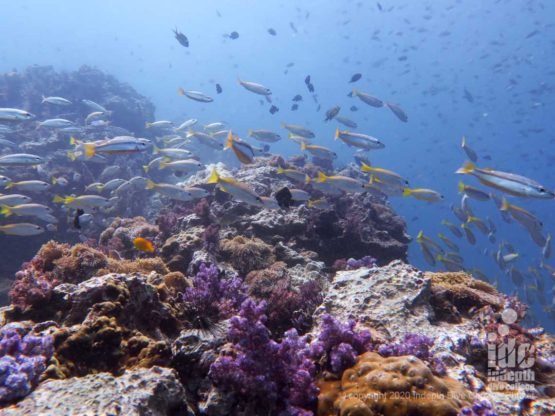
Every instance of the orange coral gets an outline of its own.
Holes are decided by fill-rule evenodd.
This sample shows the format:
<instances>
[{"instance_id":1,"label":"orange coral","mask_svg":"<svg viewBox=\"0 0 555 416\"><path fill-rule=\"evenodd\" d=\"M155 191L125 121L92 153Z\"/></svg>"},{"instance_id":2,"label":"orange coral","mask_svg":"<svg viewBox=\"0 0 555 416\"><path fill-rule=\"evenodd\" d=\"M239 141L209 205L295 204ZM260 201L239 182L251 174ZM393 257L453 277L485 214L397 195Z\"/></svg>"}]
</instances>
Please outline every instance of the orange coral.
<instances>
[{"instance_id":1,"label":"orange coral","mask_svg":"<svg viewBox=\"0 0 555 416\"><path fill-rule=\"evenodd\" d=\"M472 405L473 394L457 381L448 377L435 377L424 362L413 356L390 357L386 358L372 352L367 352L358 357L356 365L344 371L340 381L321 381L318 408L318 416L376 416L380 415L397 416L456 416L463 407Z\"/></svg>"}]
</instances>

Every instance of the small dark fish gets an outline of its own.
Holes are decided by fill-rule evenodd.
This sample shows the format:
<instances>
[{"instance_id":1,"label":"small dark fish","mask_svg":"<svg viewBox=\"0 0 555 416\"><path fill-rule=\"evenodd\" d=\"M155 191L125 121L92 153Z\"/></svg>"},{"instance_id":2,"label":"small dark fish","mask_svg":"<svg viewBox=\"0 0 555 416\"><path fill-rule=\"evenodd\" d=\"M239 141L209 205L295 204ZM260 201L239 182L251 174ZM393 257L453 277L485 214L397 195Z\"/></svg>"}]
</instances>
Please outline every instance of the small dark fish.
<instances>
[{"instance_id":1,"label":"small dark fish","mask_svg":"<svg viewBox=\"0 0 555 416\"><path fill-rule=\"evenodd\" d=\"M222 89L221 85L217 83L216 86L216 92L219 94L221 94L223 90Z\"/></svg>"},{"instance_id":2,"label":"small dark fish","mask_svg":"<svg viewBox=\"0 0 555 416\"><path fill-rule=\"evenodd\" d=\"M350 107L350 111L354 112L358 111L358 107L354 105Z\"/></svg>"},{"instance_id":3,"label":"small dark fish","mask_svg":"<svg viewBox=\"0 0 555 416\"><path fill-rule=\"evenodd\" d=\"M235 31L234 31L229 34L229 38L234 40L239 38L239 33Z\"/></svg>"},{"instance_id":4,"label":"small dark fish","mask_svg":"<svg viewBox=\"0 0 555 416\"><path fill-rule=\"evenodd\" d=\"M74 218L73 223L74 228L79 229L81 229L82 228L79 221L79 217L84 214L84 210L82 209L77 209L76 214Z\"/></svg>"},{"instance_id":5,"label":"small dark fish","mask_svg":"<svg viewBox=\"0 0 555 416\"><path fill-rule=\"evenodd\" d=\"M464 89L464 97L468 102L472 103L474 102L474 98L470 92L465 88Z\"/></svg>"},{"instance_id":6,"label":"small dark fish","mask_svg":"<svg viewBox=\"0 0 555 416\"><path fill-rule=\"evenodd\" d=\"M356 82L361 79L362 75L360 73L356 73L353 75L352 76L349 82L349 83L353 83Z\"/></svg>"},{"instance_id":7,"label":"small dark fish","mask_svg":"<svg viewBox=\"0 0 555 416\"><path fill-rule=\"evenodd\" d=\"M386 105L397 117L397 118L403 122L407 122L408 121L408 117L406 113L400 107L395 104L390 103L386 103Z\"/></svg>"},{"instance_id":8,"label":"small dark fish","mask_svg":"<svg viewBox=\"0 0 555 416\"><path fill-rule=\"evenodd\" d=\"M277 106L273 105L272 105L269 111L272 114L274 114L279 111L279 108Z\"/></svg>"},{"instance_id":9,"label":"small dark fish","mask_svg":"<svg viewBox=\"0 0 555 416\"><path fill-rule=\"evenodd\" d=\"M294 103L291 108L291 111L296 111L298 108L298 104L296 103Z\"/></svg>"},{"instance_id":10,"label":"small dark fish","mask_svg":"<svg viewBox=\"0 0 555 416\"><path fill-rule=\"evenodd\" d=\"M539 30L535 30L531 32L526 36L526 39L528 39L540 33L540 31Z\"/></svg>"},{"instance_id":11,"label":"small dark fish","mask_svg":"<svg viewBox=\"0 0 555 416\"><path fill-rule=\"evenodd\" d=\"M267 30L270 35L275 36L277 35L277 32L272 28L270 28Z\"/></svg>"},{"instance_id":12,"label":"small dark fish","mask_svg":"<svg viewBox=\"0 0 555 416\"><path fill-rule=\"evenodd\" d=\"M302 96L299 94L298 94L294 96L292 100L292 101L297 102L302 101Z\"/></svg>"},{"instance_id":13,"label":"small dark fish","mask_svg":"<svg viewBox=\"0 0 555 416\"><path fill-rule=\"evenodd\" d=\"M326 117L324 121L328 121L333 119L339 112L340 110L340 106L335 106L326 111Z\"/></svg>"},{"instance_id":14,"label":"small dark fish","mask_svg":"<svg viewBox=\"0 0 555 416\"><path fill-rule=\"evenodd\" d=\"M181 45L185 47L189 47L189 42L187 37L182 33L177 30L177 28L173 30L176 39Z\"/></svg>"},{"instance_id":15,"label":"small dark fish","mask_svg":"<svg viewBox=\"0 0 555 416\"><path fill-rule=\"evenodd\" d=\"M308 75L306 76L304 81L306 85L309 85L311 81L311 77L312 76Z\"/></svg>"},{"instance_id":16,"label":"small dark fish","mask_svg":"<svg viewBox=\"0 0 555 416\"><path fill-rule=\"evenodd\" d=\"M315 91L314 87L312 83L308 83L310 84L307 84L308 89L310 93L313 93Z\"/></svg>"},{"instance_id":17,"label":"small dark fish","mask_svg":"<svg viewBox=\"0 0 555 416\"><path fill-rule=\"evenodd\" d=\"M285 187L275 193L274 196L277 202L280 207L286 209L291 207L293 203L293 197L290 191L287 187Z\"/></svg>"},{"instance_id":18,"label":"small dark fish","mask_svg":"<svg viewBox=\"0 0 555 416\"><path fill-rule=\"evenodd\" d=\"M298 31L293 22L290 22L289 24L294 33L298 33Z\"/></svg>"},{"instance_id":19,"label":"small dark fish","mask_svg":"<svg viewBox=\"0 0 555 416\"><path fill-rule=\"evenodd\" d=\"M377 7L379 11L383 11L383 9L382 5L378 2L377 3Z\"/></svg>"}]
</instances>

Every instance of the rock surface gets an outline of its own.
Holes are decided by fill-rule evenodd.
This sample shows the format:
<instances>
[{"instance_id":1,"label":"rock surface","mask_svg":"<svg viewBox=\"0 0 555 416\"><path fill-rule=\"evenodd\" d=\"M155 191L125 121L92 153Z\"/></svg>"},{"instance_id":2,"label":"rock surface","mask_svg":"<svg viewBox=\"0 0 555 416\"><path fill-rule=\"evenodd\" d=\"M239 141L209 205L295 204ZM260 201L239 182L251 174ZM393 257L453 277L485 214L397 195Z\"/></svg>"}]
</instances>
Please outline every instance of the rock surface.
<instances>
[{"instance_id":1,"label":"rock surface","mask_svg":"<svg viewBox=\"0 0 555 416\"><path fill-rule=\"evenodd\" d=\"M118 378L106 373L101 373L79 378L74 378L66 380L51 380L40 385L33 393L17 404L3 410L2 414L6 416L35 415L96 415L163 416L175 414L186 415L192 415L185 402L185 393L173 370L159 367L129 371Z\"/></svg>"}]
</instances>

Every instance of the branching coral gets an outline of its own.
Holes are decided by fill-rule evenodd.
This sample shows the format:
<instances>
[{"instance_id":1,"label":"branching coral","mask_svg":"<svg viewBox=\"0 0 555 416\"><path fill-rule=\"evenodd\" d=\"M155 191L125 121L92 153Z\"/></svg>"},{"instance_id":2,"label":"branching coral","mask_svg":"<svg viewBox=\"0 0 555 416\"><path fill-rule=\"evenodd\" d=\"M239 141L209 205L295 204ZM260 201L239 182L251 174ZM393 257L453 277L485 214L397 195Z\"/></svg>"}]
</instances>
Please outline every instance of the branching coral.
<instances>
[{"instance_id":1,"label":"branching coral","mask_svg":"<svg viewBox=\"0 0 555 416\"><path fill-rule=\"evenodd\" d=\"M17 327L6 326L0 329L0 403L12 401L26 396L38 382L40 376L46 368L46 364L53 354L52 338L48 336L36 336L29 333L23 336Z\"/></svg>"},{"instance_id":2,"label":"branching coral","mask_svg":"<svg viewBox=\"0 0 555 416\"><path fill-rule=\"evenodd\" d=\"M225 239L221 241L220 246L221 252L225 259L230 262L240 275L245 275L254 270L266 268L276 261L273 252L272 247L257 238L250 239L243 236L237 236L232 239Z\"/></svg>"},{"instance_id":3,"label":"branching coral","mask_svg":"<svg viewBox=\"0 0 555 416\"><path fill-rule=\"evenodd\" d=\"M436 415L455 416L465 407L470 406L473 400L472 393L456 380L447 377L441 378L434 376L425 363L413 356L406 356L385 358L373 352L368 352L358 357L356 365L344 371L340 381L320 383L321 390L318 407L318 416L350 415L371 416L378 414L393 416L418 415Z\"/></svg>"},{"instance_id":4,"label":"branching coral","mask_svg":"<svg viewBox=\"0 0 555 416\"><path fill-rule=\"evenodd\" d=\"M239 277L235 277L229 278L221 277L218 268L214 265L209 265L201 264L198 272L192 282L192 287L185 289L183 296L183 300L186 304L187 309L191 312L194 317L201 317L216 320L226 319L238 311L241 304L246 298L246 288Z\"/></svg>"},{"instance_id":5,"label":"branching coral","mask_svg":"<svg viewBox=\"0 0 555 416\"><path fill-rule=\"evenodd\" d=\"M299 337L295 330L288 331L280 344L271 339L269 329L265 326L266 318L264 314L265 303L256 304L253 300L248 299L243 302L239 316L235 316L230 320L229 341L233 343L233 351L228 355L221 355L211 366L209 374L214 383L222 388L232 390L245 401L246 407L260 414L276 411L284 415L310 415L309 409L314 406L318 392L313 380L316 367L308 355L308 345L305 337Z\"/></svg>"},{"instance_id":6,"label":"branching coral","mask_svg":"<svg viewBox=\"0 0 555 416\"><path fill-rule=\"evenodd\" d=\"M354 364L358 355L370 350L372 346L370 333L366 330L360 331L355 331L356 322L352 319L344 325L328 314L323 315L319 334L317 339L311 343L310 348L312 357L323 363L323 370L329 370L339 375L347 368Z\"/></svg>"}]
</instances>

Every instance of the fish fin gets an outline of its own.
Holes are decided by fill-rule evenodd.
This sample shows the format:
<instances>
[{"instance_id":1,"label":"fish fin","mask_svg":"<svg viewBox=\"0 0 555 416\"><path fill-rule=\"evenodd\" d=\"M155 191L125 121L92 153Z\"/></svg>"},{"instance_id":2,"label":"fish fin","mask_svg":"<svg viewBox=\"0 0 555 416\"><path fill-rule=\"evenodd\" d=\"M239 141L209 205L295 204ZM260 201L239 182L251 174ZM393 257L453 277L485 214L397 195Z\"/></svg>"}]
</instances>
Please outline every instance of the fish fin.
<instances>
[{"instance_id":1,"label":"fish fin","mask_svg":"<svg viewBox=\"0 0 555 416\"><path fill-rule=\"evenodd\" d=\"M469 174L473 173L476 167L473 162L467 161L462 167L458 169L455 173L462 174Z\"/></svg>"},{"instance_id":2,"label":"fish fin","mask_svg":"<svg viewBox=\"0 0 555 416\"><path fill-rule=\"evenodd\" d=\"M277 169L277 173L279 174L283 174L285 171L283 168L279 167Z\"/></svg>"},{"instance_id":3,"label":"fish fin","mask_svg":"<svg viewBox=\"0 0 555 416\"><path fill-rule=\"evenodd\" d=\"M77 139L73 136L71 136L70 139L70 145L75 145L79 144L79 140Z\"/></svg>"},{"instance_id":4,"label":"fish fin","mask_svg":"<svg viewBox=\"0 0 555 416\"><path fill-rule=\"evenodd\" d=\"M366 172L371 172L372 170L371 166L365 163L366 162L361 162L361 171Z\"/></svg>"},{"instance_id":5,"label":"fish fin","mask_svg":"<svg viewBox=\"0 0 555 416\"><path fill-rule=\"evenodd\" d=\"M423 230L420 230L417 235L416 239L418 240L423 238L424 236L423 234Z\"/></svg>"},{"instance_id":6,"label":"fish fin","mask_svg":"<svg viewBox=\"0 0 555 416\"><path fill-rule=\"evenodd\" d=\"M506 198L503 197L502 202L502 204L500 208L500 211L504 211L505 212L509 211L510 205Z\"/></svg>"},{"instance_id":7,"label":"fish fin","mask_svg":"<svg viewBox=\"0 0 555 416\"><path fill-rule=\"evenodd\" d=\"M458 189L459 193L464 193L465 189L465 184L461 181L459 181L458 185Z\"/></svg>"},{"instance_id":8,"label":"fish fin","mask_svg":"<svg viewBox=\"0 0 555 416\"><path fill-rule=\"evenodd\" d=\"M306 144L303 140L301 143L301 151L305 151L306 149Z\"/></svg>"},{"instance_id":9,"label":"fish fin","mask_svg":"<svg viewBox=\"0 0 555 416\"><path fill-rule=\"evenodd\" d=\"M84 145L85 153L86 157L90 159L91 158L96 154L96 149L93 143L85 143Z\"/></svg>"},{"instance_id":10,"label":"fish fin","mask_svg":"<svg viewBox=\"0 0 555 416\"><path fill-rule=\"evenodd\" d=\"M334 139L336 140L338 139L340 135L340 131L339 128L336 128Z\"/></svg>"},{"instance_id":11,"label":"fish fin","mask_svg":"<svg viewBox=\"0 0 555 416\"><path fill-rule=\"evenodd\" d=\"M305 184L310 184L312 180L309 175L305 175Z\"/></svg>"},{"instance_id":12,"label":"fish fin","mask_svg":"<svg viewBox=\"0 0 555 416\"><path fill-rule=\"evenodd\" d=\"M12 211L10 207L6 205L1 205L0 208L0 215L7 217L11 215L12 215Z\"/></svg>"},{"instance_id":13,"label":"fish fin","mask_svg":"<svg viewBox=\"0 0 555 416\"><path fill-rule=\"evenodd\" d=\"M232 132L233 131L229 130L227 137L226 143L224 149L225 150L230 149L228 148L233 148L233 137Z\"/></svg>"},{"instance_id":14,"label":"fish fin","mask_svg":"<svg viewBox=\"0 0 555 416\"><path fill-rule=\"evenodd\" d=\"M144 169L145 173L148 173L149 169L149 166L147 165L143 165L143 171Z\"/></svg>"},{"instance_id":15,"label":"fish fin","mask_svg":"<svg viewBox=\"0 0 555 416\"><path fill-rule=\"evenodd\" d=\"M461 144L461 146L463 149L466 145L466 138L463 134Z\"/></svg>"},{"instance_id":16,"label":"fish fin","mask_svg":"<svg viewBox=\"0 0 555 416\"><path fill-rule=\"evenodd\" d=\"M323 172L319 171L318 174L318 182L322 183L326 181L328 179L328 175L327 177Z\"/></svg>"},{"instance_id":17,"label":"fish fin","mask_svg":"<svg viewBox=\"0 0 555 416\"><path fill-rule=\"evenodd\" d=\"M209 184L214 184L219 182L220 177L216 169L217 168L214 168L207 182Z\"/></svg>"},{"instance_id":18,"label":"fish fin","mask_svg":"<svg viewBox=\"0 0 555 416\"><path fill-rule=\"evenodd\" d=\"M177 94L180 96L184 96L185 94L185 90L181 87L180 86L177 90Z\"/></svg>"},{"instance_id":19,"label":"fish fin","mask_svg":"<svg viewBox=\"0 0 555 416\"><path fill-rule=\"evenodd\" d=\"M156 185L153 181L149 179L146 184L145 189L149 190L154 189Z\"/></svg>"},{"instance_id":20,"label":"fish fin","mask_svg":"<svg viewBox=\"0 0 555 416\"><path fill-rule=\"evenodd\" d=\"M404 196L408 196L412 195L412 189L408 188L404 188L402 194Z\"/></svg>"}]
</instances>

